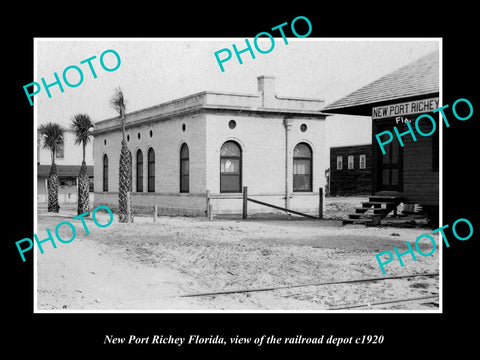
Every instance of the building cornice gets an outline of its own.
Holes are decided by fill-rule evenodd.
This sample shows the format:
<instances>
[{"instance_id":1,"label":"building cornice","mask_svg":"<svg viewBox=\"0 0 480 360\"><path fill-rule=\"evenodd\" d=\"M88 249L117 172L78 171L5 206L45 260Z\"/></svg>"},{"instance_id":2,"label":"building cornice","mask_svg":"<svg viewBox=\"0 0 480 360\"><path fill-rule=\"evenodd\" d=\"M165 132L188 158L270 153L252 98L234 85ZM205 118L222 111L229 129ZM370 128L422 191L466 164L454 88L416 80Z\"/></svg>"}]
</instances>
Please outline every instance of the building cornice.
<instances>
[{"instance_id":1,"label":"building cornice","mask_svg":"<svg viewBox=\"0 0 480 360\"><path fill-rule=\"evenodd\" d=\"M238 115L260 116L265 118L269 117L302 118L306 118L320 120L325 120L326 116L332 116L318 111L298 110L290 110L271 108L260 108L254 109L247 107L222 105L199 105L160 115L152 115L132 122L128 122L128 114L125 126L126 130L133 128L150 124L154 122L162 122L202 113L228 113ZM114 131L121 131L121 125L120 118L117 116L111 126L105 127L100 129L96 128L93 134L94 136Z\"/></svg>"},{"instance_id":2,"label":"building cornice","mask_svg":"<svg viewBox=\"0 0 480 360\"><path fill-rule=\"evenodd\" d=\"M232 112L230 113L254 114L260 116L308 117L320 120L323 120L329 114L321 113L325 101L319 99L288 97L274 95L272 100L267 104L262 101L263 94L250 94L210 91L203 91L191 95L132 112L126 114L125 127L127 129L147 124L158 121L167 121L173 118L183 117L202 112L207 113ZM112 131L116 131L121 129L121 121L119 116L110 118L95 123L94 135Z\"/></svg>"}]
</instances>

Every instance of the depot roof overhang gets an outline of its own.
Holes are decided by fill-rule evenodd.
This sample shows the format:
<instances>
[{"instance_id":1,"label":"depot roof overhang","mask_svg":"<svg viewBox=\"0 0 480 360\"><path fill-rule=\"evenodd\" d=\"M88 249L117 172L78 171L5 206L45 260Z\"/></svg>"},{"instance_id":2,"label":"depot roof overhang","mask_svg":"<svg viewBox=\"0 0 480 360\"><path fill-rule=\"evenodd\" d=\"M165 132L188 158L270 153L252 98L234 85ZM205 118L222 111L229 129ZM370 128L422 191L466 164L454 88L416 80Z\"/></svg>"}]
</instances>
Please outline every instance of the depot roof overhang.
<instances>
[{"instance_id":1,"label":"depot roof overhang","mask_svg":"<svg viewBox=\"0 0 480 360\"><path fill-rule=\"evenodd\" d=\"M396 103L408 102L408 101L425 99L439 96L438 92L433 93L419 94L411 96L405 97L399 97L377 101L368 102L356 104L350 106L330 107L322 109L322 113L331 115L336 114L346 115L367 116L372 116L372 108Z\"/></svg>"},{"instance_id":2,"label":"depot roof overhang","mask_svg":"<svg viewBox=\"0 0 480 360\"><path fill-rule=\"evenodd\" d=\"M440 84L439 61L439 52L435 51L384 76L340 99L326 106L322 109L322 113L371 116L371 112L373 107L408 101L416 99L421 99L438 96Z\"/></svg>"}]
</instances>

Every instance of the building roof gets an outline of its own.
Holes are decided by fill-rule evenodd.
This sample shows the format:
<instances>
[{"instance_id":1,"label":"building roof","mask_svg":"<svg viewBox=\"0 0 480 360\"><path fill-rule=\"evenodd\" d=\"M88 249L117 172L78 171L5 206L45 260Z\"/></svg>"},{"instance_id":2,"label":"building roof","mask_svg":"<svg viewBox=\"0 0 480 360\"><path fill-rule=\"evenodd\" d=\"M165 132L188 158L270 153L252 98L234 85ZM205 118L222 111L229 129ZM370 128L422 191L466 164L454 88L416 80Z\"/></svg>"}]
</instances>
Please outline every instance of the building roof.
<instances>
[{"instance_id":1,"label":"building roof","mask_svg":"<svg viewBox=\"0 0 480 360\"><path fill-rule=\"evenodd\" d=\"M186 116L200 111L219 112L254 112L264 114L276 114L311 117L324 120L327 115L321 112L324 105L324 100L318 99L278 96L275 92L275 76L257 76L257 84L258 92L254 94L249 94L213 91L205 91L132 112L126 114L125 128L136 126L153 121L163 121L171 119L177 119L181 116ZM107 131L121 130L120 116L95 122L94 136Z\"/></svg>"},{"instance_id":2,"label":"building roof","mask_svg":"<svg viewBox=\"0 0 480 360\"><path fill-rule=\"evenodd\" d=\"M344 97L328 105L321 112L355 115L371 115L371 109L372 107L394 102L399 102L416 98L426 98L439 93L439 52L435 51L427 55L390 73Z\"/></svg>"},{"instance_id":3,"label":"building roof","mask_svg":"<svg viewBox=\"0 0 480 360\"><path fill-rule=\"evenodd\" d=\"M78 177L80 170L80 165L57 165L57 176L66 177ZM48 177L50 169L50 165L38 165L38 169L37 176L40 177ZM93 176L93 166L87 165L87 173L89 177Z\"/></svg>"}]
</instances>

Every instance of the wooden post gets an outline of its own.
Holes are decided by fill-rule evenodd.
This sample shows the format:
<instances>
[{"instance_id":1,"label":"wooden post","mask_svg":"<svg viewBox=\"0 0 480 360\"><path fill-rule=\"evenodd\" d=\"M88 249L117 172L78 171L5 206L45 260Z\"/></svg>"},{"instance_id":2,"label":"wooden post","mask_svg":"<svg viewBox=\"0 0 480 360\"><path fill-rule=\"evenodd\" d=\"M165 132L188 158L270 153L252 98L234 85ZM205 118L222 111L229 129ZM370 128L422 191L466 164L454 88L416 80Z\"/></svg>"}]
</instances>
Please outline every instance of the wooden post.
<instances>
[{"instance_id":1,"label":"wooden post","mask_svg":"<svg viewBox=\"0 0 480 360\"><path fill-rule=\"evenodd\" d=\"M209 209L210 201L210 190L206 190L206 214L207 218L211 219L210 218L210 213L209 215L210 207Z\"/></svg>"},{"instance_id":2,"label":"wooden post","mask_svg":"<svg viewBox=\"0 0 480 360\"><path fill-rule=\"evenodd\" d=\"M245 186L243 188L243 208L242 217L243 219L247 219L248 217L248 204L247 206L248 200L247 201L248 195L248 188L249 187Z\"/></svg>"},{"instance_id":3,"label":"wooden post","mask_svg":"<svg viewBox=\"0 0 480 360\"><path fill-rule=\"evenodd\" d=\"M319 188L319 219L323 219L323 188Z\"/></svg>"},{"instance_id":4,"label":"wooden post","mask_svg":"<svg viewBox=\"0 0 480 360\"><path fill-rule=\"evenodd\" d=\"M210 204L208 206L208 220L210 220L210 222L213 218L213 206L214 205Z\"/></svg>"},{"instance_id":5,"label":"wooden post","mask_svg":"<svg viewBox=\"0 0 480 360\"><path fill-rule=\"evenodd\" d=\"M156 204L154 207L153 220L153 222L157 222L157 220L158 208Z\"/></svg>"},{"instance_id":6,"label":"wooden post","mask_svg":"<svg viewBox=\"0 0 480 360\"><path fill-rule=\"evenodd\" d=\"M127 192L127 222L130 223L131 221L131 209L130 196L130 192Z\"/></svg>"}]
</instances>

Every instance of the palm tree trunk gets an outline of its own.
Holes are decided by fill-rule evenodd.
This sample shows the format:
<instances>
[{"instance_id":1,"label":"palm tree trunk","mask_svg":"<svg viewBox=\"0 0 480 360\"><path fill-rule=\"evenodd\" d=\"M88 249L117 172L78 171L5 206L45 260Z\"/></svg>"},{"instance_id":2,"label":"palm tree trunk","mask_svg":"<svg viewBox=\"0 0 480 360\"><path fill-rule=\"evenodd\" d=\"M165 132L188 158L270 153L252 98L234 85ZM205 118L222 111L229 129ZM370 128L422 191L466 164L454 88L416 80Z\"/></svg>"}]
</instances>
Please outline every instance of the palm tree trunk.
<instances>
[{"instance_id":1,"label":"palm tree trunk","mask_svg":"<svg viewBox=\"0 0 480 360\"><path fill-rule=\"evenodd\" d=\"M129 222L127 211L127 203L128 201L127 192L131 191L132 183L132 171L131 158L128 149L126 141L122 139L122 145L119 164L119 222Z\"/></svg>"},{"instance_id":2,"label":"palm tree trunk","mask_svg":"<svg viewBox=\"0 0 480 360\"><path fill-rule=\"evenodd\" d=\"M77 204L78 204L77 208L78 216L86 212L89 212L89 178L87 172L87 168L85 160L85 151L86 145L85 141L82 142L83 150L83 159L78 178L78 189Z\"/></svg>"},{"instance_id":3,"label":"palm tree trunk","mask_svg":"<svg viewBox=\"0 0 480 360\"><path fill-rule=\"evenodd\" d=\"M60 208L58 202L58 179L56 165L53 160L50 168L49 175L47 180L48 196L48 212L54 212L58 213Z\"/></svg>"},{"instance_id":4,"label":"palm tree trunk","mask_svg":"<svg viewBox=\"0 0 480 360\"><path fill-rule=\"evenodd\" d=\"M81 166L79 175L78 180L78 206L77 210L79 215L89 211L89 178L87 172L87 167L85 161L83 161Z\"/></svg>"},{"instance_id":5,"label":"palm tree trunk","mask_svg":"<svg viewBox=\"0 0 480 360\"><path fill-rule=\"evenodd\" d=\"M128 212L128 192L131 191L132 185L132 164L130 153L127 146L127 142L125 140L125 124L126 120L125 113L125 103L123 95L119 87L111 101L115 110L119 111L120 115L121 127L122 135L121 150L119 162L119 222L128 222L134 219Z\"/></svg>"}]
</instances>

